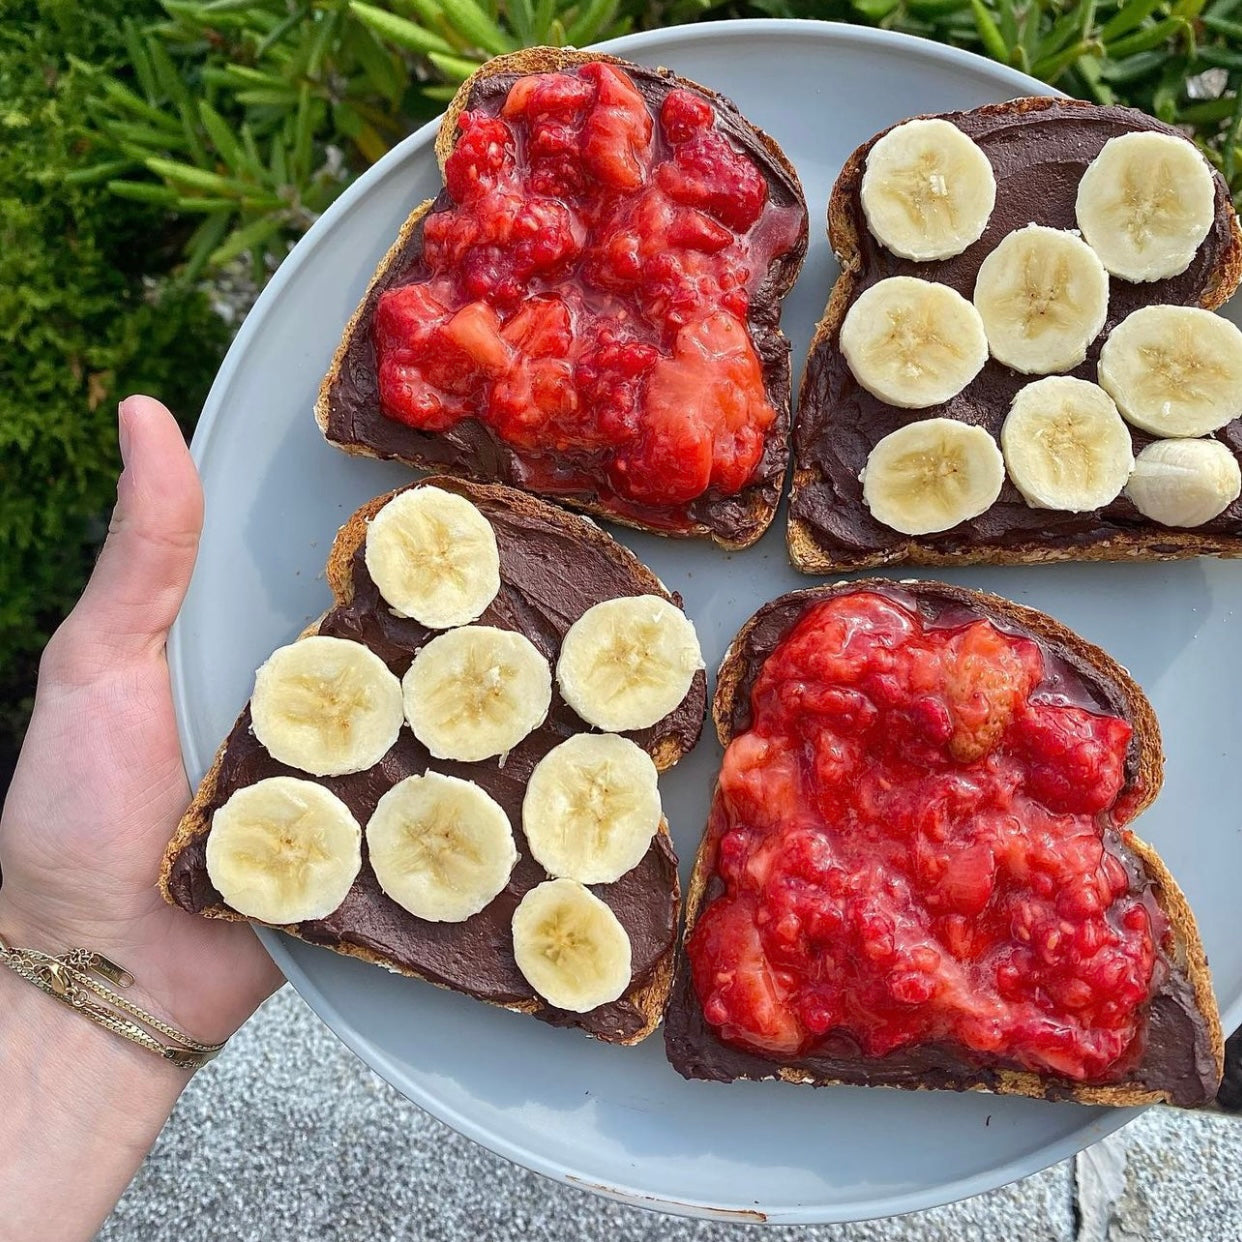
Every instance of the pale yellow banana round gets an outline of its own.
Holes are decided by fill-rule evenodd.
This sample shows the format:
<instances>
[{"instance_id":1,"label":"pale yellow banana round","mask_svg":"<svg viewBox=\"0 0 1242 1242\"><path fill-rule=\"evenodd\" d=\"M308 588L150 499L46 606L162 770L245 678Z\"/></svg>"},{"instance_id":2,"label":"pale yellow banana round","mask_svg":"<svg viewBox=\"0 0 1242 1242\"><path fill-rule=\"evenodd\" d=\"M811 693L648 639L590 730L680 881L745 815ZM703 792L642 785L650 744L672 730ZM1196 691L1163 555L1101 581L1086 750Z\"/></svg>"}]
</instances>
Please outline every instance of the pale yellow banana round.
<instances>
[{"instance_id":1,"label":"pale yellow banana round","mask_svg":"<svg viewBox=\"0 0 1242 1242\"><path fill-rule=\"evenodd\" d=\"M1135 311L1112 330L1101 351L1098 368L1099 381L1115 401L1123 416L1133 425L1159 437L1196 437L1218 430L1242 414L1242 331L1223 317L1198 307L1148 306Z\"/></svg>"},{"instance_id":2,"label":"pale yellow banana round","mask_svg":"<svg viewBox=\"0 0 1242 1242\"><path fill-rule=\"evenodd\" d=\"M547 660L523 634L477 624L450 630L435 637L417 653L402 682L406 716L416 737L435 758L474 762L505 754L545 720L551 699L551 673Z\"/></svg>"},{"instance_id":3,"label":"pale yellow banana round","mask_svg":"<svg viewBox=\"0 0 1242 1242\"><path fill-rule=\"evenodd\" d=\"M533 989L552 1006L573 1012L586 1012L618 999L629 986L632 970L631 939L610 907L577 881L561 878L544 882L529 891L517 906L511 922L516 965Z\"/></svg>"},{"instance_id":4,"label":"pale yellow banana round","mask_svg":"<svg viewBox=\"0 0 1242 1242\"><path fill-rule=\"evenodd\" d=\"M288 925L325 918L341 906L361 867L361 829L347 805L322 785L294 777L276 776L236 790L213 814L205 851L208 876L226 905L241 915L274 925Z\"/></svg>"},{"instance_id":5,"label":"pale yellow banana round","mask_svg":"<svg viewBox=\"0 0 1242 1242\"><path fill-rule=\"evenodd\" d=\"M1121 492L1134 466L1131 433L1108 394L1098 385L1072 377L1051 376L1026 385L1015 396L1001 431L1000 441L1009 476L1030 507L1075 512L1095 511L1112 502Z\"/></svg>"},{"instance_id":6,"label":"pale yellow banana round","mask_svg":"<svg viewBox=\"0 0 1242 1242\"><path fill-rule=\"evenodd\" d=\"M871 233L892 253L917 261L943 259L962 252L983 234L995 203L996 186L994 172L982 149L960 129L943 119L913 119L895 127L876 141L867 155L860 191L861 204Z\"/></svg>"},{"instance_id":7,"label":"pale yellow banana round","mask_svg":"<svg viewBox=\"0 0 1242 1242\"><path fill-rule=\"evenodd\" d=\"M485 908L505 887L518 857L508 817L501 806L475 783L430 771L404 779L381 796L366 828L369 861L385 894L414 916L432 922L462 922Z\"/></svg>"},{"instance_id":8,"label":"pale yellow banana round","mask_svg":"<svg viewBox=\"0 0 1242 1242\"><path fill-rule=\"evenodd\" d=\"M1142 515L1163 525L1176 528L1194 528L1218 516L1242 495L1242 473L1237 459L1227 446L1215 440L1195 439L1155 440L1139 453L1125 493Z\"/></svg>"},{"instance_id":9,"label":"pale yellow banana round","mask_svg":"<svg viewBox=\"0 0 1242 1242\"><path fill-rule=\"evenodd\" d=\"M906 276L883 279L865 290L848 309L840 330L839 345L853 376L864 389L891 405L906 408L923 408L943 403L962 391L976 376L988 358L988 345L981 318L970 302L948 286Z\"/></svg>"},{"instance_id":10,"label":"pale yellow banana round","mask_svg":"<svg viewBox=\"0 0 1242 1242\"><path fill-rule=\"evenodd\" d=\"M586 884L614 882L638 864L646 853L663 817L655 764L647 753L628 739L612 734L577 734L554 748L536 766L528 782L522 809L522 828L533 856L550 876L571 878Z\"/></svg>"},{"instance_id":11,"label":"pale yellow banana round","mask_svg":"<svg viewBox=\"0 0 1242 1242\"><path fill-rule=\"evenodd\" d=\"M359 642L315 634L278 649L258 670L250 706L253 732L275 760L315 775L340 775L365 770L378 762L395 743L404 720L400 683L379 657Z\"/></svg>"},{"instance_id":12,"label":"pale yellow banana round","mask_svg":"<svg viewBox=\"0 0 1242 1242\"><path fill-rule=\"evenodd\" d=\"M1110 139L1080 179L1075 212L1083 236L1113 275L1132 282L1147 282L1175 276L1186 270L1210 230L1215 216L1216 187L1208 163L1188 139L1154 132L1130 132Z\"/></svg>"},{"instance_id":13,"label":"pale yellow banana round","mask_svg":"<svg viewBox=\"0 0 1242 1242\"><path fill-rule=\"evenodd\" d=\"M688 692L696 672L705 666L693 624L677 606L660 596L646 595L607 600L590 608L570 627L563 640L556 673L561 693L568 705L586 722L614 733L650 727L678 707Z\"/></svg>"},{"instance_id":14,"label":"pale yellow banana round","mask_svg":"<svg viewBox=\"0 0 1242 1242\"><path fill-rule=\"evenodd\" d=\"M367 528L364 553L367 570L383 598L398 615L409 617L430 628L445 629L475 621L495 598L500 588L499 555L494 529L480 510L465 497L426 485L401 492L378 512Z\"/></svg>"},{"instance_id":15,"label":"pale yellow banana round","mask_svg":"<svg viewBox=\"0 0 1242 1242\"><path fill-rule=\"evenodd\" d=\"M920 535L941 532L982 514L996 502L1004 481L1004 461L995 441L984 429L947 418L917 420L883 437L869 455L862 476L864 500L875 520L903 534Z\"/></svg>"},{"instance_id":16,"label":"pale yellow banana round","mask_svg":"<svg viewBox=\"0 0 1242 1242\"><path fill-rule=\"evenodd\" d=\"M1088 347L1103 328L1107 314L1109 288L1107 272L1096 253L1075 234L1033 224L1006 235L980 266L973 295L974 304L983 321L991 354L998 361L1024 374L1042 374L1070 370L1084 361Z\"/></svg>"}]
</instances>

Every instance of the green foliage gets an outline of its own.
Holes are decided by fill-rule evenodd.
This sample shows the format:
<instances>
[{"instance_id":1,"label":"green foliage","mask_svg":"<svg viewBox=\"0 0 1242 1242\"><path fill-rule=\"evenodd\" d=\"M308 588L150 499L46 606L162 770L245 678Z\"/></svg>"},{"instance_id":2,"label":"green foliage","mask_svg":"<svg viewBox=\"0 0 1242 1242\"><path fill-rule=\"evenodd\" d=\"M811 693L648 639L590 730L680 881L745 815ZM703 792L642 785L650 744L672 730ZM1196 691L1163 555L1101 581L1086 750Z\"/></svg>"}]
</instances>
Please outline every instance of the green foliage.
<instances>
[{"instance_id":1,"label":"green foliage","mask_svg":"<svg viewBox=\"0 0 1242 1242\"><path fill-rule=\"evenodd\" d=\"M116 17L135 6L125 0L94 0L88 8L70 0L9 3L0 27L0 746L21 721L20 701L30 693L34 654L80 590L106 521L119 465L115 445L115 403L120 394L142 388L159 394L191 421L226 344L226 330L201 294L181 286L158 294L144 276L168 267L179 251L178 223L158 208L119 199L101 185L75 184L71 177L89 150L80 123L89 82L69 64L71 54L104 65L120 64L124 53Z\"/></svg>"},{"instance_id":2,"label":"green foliage","mask_svg":"<svg viewBox=\"0 0 1242 1242\"><path fill-rule=\"evenodd\" d=\"M476 66L491 55L535 44L591 43L629 29L614 0L405 0L393 8L355 0L163 0L164 20L124 28L133 84L120 83L102 68L93 72L94 88L88 104L99 154L77 177L106 184L118 196L199 218L185 248L189 277L248 253L261 280L268 255L276 259L352 179L420 123L434 116Z\"/></svg>"},{"instance_id":3,"label":"green foliage","mask_svg":"<svg viewBox=\"0 0 1242 1242\"><path fill-rule=\"evenodd\" d=\"M190 276L249 252L258 279L352 178L418 124L435 114L469 73L491 55L538 43L586 45L632 28L665 25L709 14L812 17L877 25L965 47L1025 71L1082 98L1133 105L1189 130L1242 199L1242 0L552 0L394 0L390 5L354 0L163 0L164 20L126 26L129 85L97 71L87 109L95 127L97 158L77 176L104 182L118 195L198 219L184 247Z\"/></svg>"},{"instance_id":4,"label":"green foliage","mask_svg":"<svg viewBox=\"0 0 1242 1242\"><path fill-rule=\"evenodd\" d=\"M977 52L1030 74L1079 98L1137 107L1169 123L1185 127L1228 180L1236 202L1242 202L1242 0L1123 0L1119 3L1096 0L736 0L728 14L815 18L854 22L914 34Z\"/></svg>"}]
</instances>

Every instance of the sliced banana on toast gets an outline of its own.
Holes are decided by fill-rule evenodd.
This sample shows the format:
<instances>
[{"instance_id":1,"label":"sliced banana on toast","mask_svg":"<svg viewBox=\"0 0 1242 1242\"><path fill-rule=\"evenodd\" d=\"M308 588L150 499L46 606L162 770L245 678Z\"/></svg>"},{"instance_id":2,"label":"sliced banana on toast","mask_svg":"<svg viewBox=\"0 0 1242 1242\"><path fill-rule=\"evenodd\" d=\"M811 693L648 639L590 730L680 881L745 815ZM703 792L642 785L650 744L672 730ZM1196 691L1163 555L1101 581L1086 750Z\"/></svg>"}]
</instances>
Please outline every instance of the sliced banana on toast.
<instances>
[{"instance_id":1,"label":"sliced banana on toast","mask_svg":"<svg viewBox=\"0 0 1242 1242\"><path fill-rule=\"evenodd\" d=\"M988 344L982 320L974 306L950 287L906 275L883 279L864 291L849 309L840 329L839 346L857 383L880 399L900 408L923 408L943 403L963 390L982 368L988 357Z\"/></svg>"},{"instance_id":2,"label":"sliced banana on toast","mask_svg":"<svg viewBox=\"0 0 1242 1242\"><path fill-rule=\"evenodd\" d=\"M1027 385L1016 394L1001 431L1001 445L1009 477L1031 507L1082 513L1104 507L1118 497L1134 466L1130 432L1107 393L1097 385L1073 377L1050 376Z\"/></svg>"},{"instance_id":3,"label":"sliced banana on toast","mask_svg":"<svg viewBox=\"0 0 1242 1242\"><path fill-rule=\"evenodd\" d=\"M475 621L494 600L500 588L499 555L495 534L489 520L466 498L430 485L402 491L385 505L368 525L364 552L366 568L381 595L398 615L412 618L428 628L445 629Z\"/></svg>"},{"instance_id":4,"label":"sliced banana on toast","mask_svg":"<svg viewBox=\"0 0 1242 1242\"><path fill-rule=\"evenodd\" d=\"M696 673L705 667L694 626L680 609L659 595L625 596L593 605L570 628L564 637L555 673L563 699L581 718L602 729L617 732L646 728L658 722L676 708L686 696Z\"/></svg>"},{"instance_id":5,"label":"sliced banana on toast","mask_svg":"<svg viewBox=\"0 0 1242 1242\"><path fill-rule=\"evenodd\" d=\"M943 531L982 514L996 502L1005 478L1003 455L991 436L984 429L944 417L918 420L883 437L871 451L862 475L864 499L874 519L901 533L915 535Z\"/></svg>"},{"instance_id":6,"label":"sliced banana on toast","mask_svg":"<svg viewBox=\"0 0 1242 1242\"><path fill-rule=\"evenodd\" d=\"M892 253L917 261L944 259L960 253L983 235L994 205L997 184L990 162L975 142L948 120L915 119L896 126L876 141L868 153L861 185L861 202L870 232Z\"/></svg>"},{"instance_id":7,"label":"sliced banana on toast","mask_svg":"<svg viewBox=\"0 0 1242 1242\"><path fill-rule=\"evenodd\" d=\"M362 832L350 809L335 795L317 782L277 775L236 790L213 814L206 849L207 874L224 901L237 912L269 924L286 925L327 917L342 904L360 869Z\"/></svg>"},{"instance_id":8,"label":"sliced banana on toast","mask_svg":"<svg viewBox=\"0 0 1242 1242\"><path fill-rule=\"evenodd\" d=\"M417 653L402 681L405 712L415 736L435 758L475 762L507 753L545 720L551 700L551 673L547 660L524 634L476 624L451 630L436 636Z\"/></svg>"},{"instance_id":9,"label":"sliced banana on toast","mask_svg":"<svg viewBox=\"0 0 1242 1242\"><path fill-rule=\"evenodd\" d=\"M317 776L340 775L361 771L378 763L396 741L404 719L400 682L376 654L359 642L314 634L278 649L257 671L250 707L254 734L275 760Z\"/></svg>"},{"instance_id":10,"label":"sliced banana on toast","mask_svg":"<svg viewBox=\"0 0 1242 1242\"><path fill-rule=\"evenodd\" d=\"M1167 133L1133 132L1111 138L1080 179L1076 202L1076 219L1084 237L1113 275L1132 282L1151 282L1185 272L1210 230L1215 216L1215 185L1208 164L1190 141Z\"/></svg>"},{"instance_id":11,"label":"sliced banana on toast","mask_svg":"<svg viewBox=\"0 0 1242 1242\"><path fill-rule=\"evenodd\" d=\"M638 864L646 853L663 817L655 764L647 753L628 739L612 734L577 734L554 748L536 766L528 783L522 807L522 828L533 856L550 876L574 879L586 884L614 882Z\"/></svg>"},{"instance_id":12,"label":"sliced banana on toast","mask_svg":"<svg viewBox=\"0 0 1242 1242\"><path fill-rule=\"evenodd\" d=\"M339 532L326 568L335 601L311 635L273 653L169 846L159 882L167 901L194 912L273 923L329 948L623 1045L644 1039L659 1023L671 975L680 893L676 859L662 814L656 768L674 763L693 747L705 713L703 662L693 626L650 571L588 519L503 488L441 478L372 500L353 514ZM553 662L560 658L565 697L553 696ZM514 629L469 621L477 613ZM318 778L283 775L288 764ZM614 730L643 729L636 743Z\"/></svg>"},{"instance_id":13,"label":"sliced banana on toast","mask_svg":"<svg viewBox=\"0 0 1242 1242\"><path fill-rule=\"evenodd\" d=\"M584 1013L618 999L630 984L633 956L629 936L610 907L576 880L561 878L547 881L528 891L516 908L512 921L513 950L518 968L534 990L554 1007Z\"/></svg>"},{"instance_id":14,"label":"sliced banana on toast","mask_svg":"<svg viewBox=\"0 0 1242 1242\"><path fill-rule=\"evenodd\" d=\"M1242 331L1225 318L1204 309L1181 306L1150 306L1137 309L1111 331L1101 350L1098 369L1100 384L1108 391L1129 423L1153 435L1163 437L1196 437L1218 430L1242 414Z\"/></svg>"},{"instance_id":15,"label":"sliced banana on toast","mask_svg":"<svg viewBox=\"0 0 1242 1242\"><path fill-rule=\"evenodd\" d=\"M365 830L369 860L382 889L392 900L417 917L434 922L461 922L482 910L504 889L518 857L508 817L498 803L473 782L430 771L403 779L381 796Z\"/></svg>"},{"instance_id":16,"label":"sliced banana on toast","mask_svg":"<svg viewBox=\"0 0 1242 1242\"><path fill-rule=\"evenodd\" d=\"M1008 234L981 263L972 299L983 321L991 354L1000 362L1024 374L1042 374L1070 370L1085 360L1088 347L1103 328L1107 313L1109 289L1107 272L1094 250L1073 233L1032 224Z\"/></svg>"},{"instance_id":17,"label":"sliced banana on toast","mask_svg":"<svg viewBox=\"0 0 1242 1242\"><path fill-rule=\"evenodd\" d=\"M1193 528L1217 517L1242 495L1242 471L1234 454L1219 441L1202 439L1155 440L1138 454L1133 472L1126 487L1126 494L1142 515L1163 525L1176 528Z\"/></svg>"}]
</instances>

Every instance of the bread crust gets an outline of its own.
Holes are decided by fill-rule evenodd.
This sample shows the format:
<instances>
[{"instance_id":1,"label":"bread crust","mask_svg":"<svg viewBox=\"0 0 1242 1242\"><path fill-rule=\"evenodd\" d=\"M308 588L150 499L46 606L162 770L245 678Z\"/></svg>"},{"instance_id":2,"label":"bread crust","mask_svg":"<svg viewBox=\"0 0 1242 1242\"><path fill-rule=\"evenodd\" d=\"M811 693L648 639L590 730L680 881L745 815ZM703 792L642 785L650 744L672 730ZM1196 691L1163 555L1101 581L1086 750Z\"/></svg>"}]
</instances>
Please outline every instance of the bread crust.
<instances>
[{"instance_id":1,"label":"bread crust","mask_svg":"<svg viewBox=\"0 0 1242 1242\"><path fill-rule=\"evenodd\" d=\"M1202 555L1242 557L1242 537L1172 529L1152 523L1147 530L1121 531L1084 549L1036 538L1003 546L982 544L960 551L947 552L915 537L879 551L851 553L845 549L824 549L811 526L791 510L786 531L789 554L794 566L808 575L866 569L895 564L941 567L969 564L998 565L1032 564L1071 560L1085 561L1178 560ZM831 246L841 269L811 340L800 387L804 389L811 358L834 339L853 300L862 274L861 242L851 205L859 190L869 150L887 129L856 148L835 181L827 209L827 229ZM1242 279L1242 231L1235 213L1232 219L1231 243L1213 270L1213 280L1197 305L1213 311L1227 301ZM1055 108L1090 111L1097 107L1089 102L1049 96L1021 98L973 109L972 116L1019 116ZM823 482L823 474L815 464L798 461L795 454L792 492Z\"/></svg>"},{"instance_id":2,"label":"bread crust","mask_svg":"<svg viewBox=\"0 0 1242 1242\"><path fill-rule=\"evenodd\" d=\"M794 600L803 603L798 615L822 600L870 589L944 598L1002 626L1032 636L1044 647L1073 655L1080 667L1091 671L1099 685L1113 689L1133 730L1132 755L1123 794L1136 795L1132 820L1154 802L1162 784L1163 750L1156 713L1132 676L1113 657L1046 614L995 595L942 583L860 579L796 590L764 606L747 621L728 648L720 666L712 712L719 742L726 748L736 735L732 723L735 709L749 690L747 641L758 624L776 607ZM1153 895L1169 921L1172 938L1171 963L1189 980L1219 1077L1223 1070L1224 1040L1207 961L1195 921L1184 895L1156 850L1125 829L1121 839L1139 860L1152 884ZM962 1080L962 1088L1038 1098L1071 1098L1083 1104L1133 1106L1171 1101L1168 1092L1129 1084L1063 1087L1059 1079L1053 1092L1044 1076L1029 1072L1003 1069L976 1081ZM697 852L685 899L685 938L689 937L701 910L716 860L706 832ZM823 1076L773 1061L771 1074L739 1076L744 1078L768 1077L808 1085L839 1085L845 1080ZM914 1077L901 1089L932 1089ZM688 971L683 947L678 959L678 975ZM698 1003L686 978L688 1003Z\"/></svg>"},{"instance_id":3,"label":"bread crust","mask_svg":"<svg viewBox=\"0 0 1242 1242\"><path fill-rule=\"evenodd\" d=\"M444 476L431 476L376 497L355 511L337 533L326 566L326 578L333 597L330 609L306 627L297 637L314 636L330 611L348 605L355 595L351 563L365 540L368 523L394 496L415 487L438 486L475 501L484 499L505 504L511 511L547 522L582 541L606 549L648 592L671 600L671 593L633 553L590 522L537 498L497 484L482 484ZM228 741L221 744L164 853L158 883L163 898L171 905L176 905L171 889L172 867L184 849L210 829L210 809L220 792L220 775ZM677 938L644 977L634 980L621 999L632 1003L644 1016L644 1026L628 1037L594 1036L604 1041L632 1045L649 1036L661 1022L672 981ZM397 963L371 949L343 942L330 946L334 951L449 990L457 990ZM664 737L650 754L658 770L663 771L674 765L691 747L679 747L677 737ZM217 902L199 912L206 917L238 922L252 921ZM537 1000L508 1003L484 1001L520 1013L537 1014L550 1008ZM301 933L298 925L267 925L294 937L315 943ZM681 902L680 882L675 870L671 896L676 910ZM657 832L671 841L667 820L662 818Z\"/></svg>"},{"instance_id":4,"label":"bread crust","mask_svg":"<svg viewBox=\"0 0 1242 1242\"><path fill-rule=\"evenodd\" d=\"M774 377L768 373L774 368L765 365L765 385L771 400L774 386L783 386L785 398L773 402L778 418L766 434L782 444L782 467L776 485L762 481L750 484L736 495L744 499L745 515L736 523L740 533L735 538L708 522L696 522L674 531L613 510L607 504L548 494L556 502L613 523L667 537L705 537L730 550L748 547L762 536L773 522L783 490L792 420L791 367L785 334L774 328L771 334L785 345L785 355ZM352 455L394 459L413 468L452 474L483 483L491 477L476 463L446 463L416 454L385 455L364 444L340 442L328 435L332 396L348 353L373 296L435 200L426 200L413 210L379 264L346 327L315 401L315 421L328 442ZM433 148L442 174L457 137L457 122L477 85L493 77L557 71L599 61L628 70L640 69L631 62L600 52L583 52L573 48L536 47L498 56L485 63L462 84L447 107ZM774 139L742 117L727 98L707 87L662 68L653 70L671 85L696 91L717 106L728 108L751 132L774 167L792 184L805 208L802 186L794 167ZM795 247L774 265L775 281L768 287L773 304L779 305L795 283L805 255L807 239L805 226ZM770 169L760 168L770 185L773 179ZM753 338L754 324L748 324L748 332Z\"/></svg>"}]
</instances>

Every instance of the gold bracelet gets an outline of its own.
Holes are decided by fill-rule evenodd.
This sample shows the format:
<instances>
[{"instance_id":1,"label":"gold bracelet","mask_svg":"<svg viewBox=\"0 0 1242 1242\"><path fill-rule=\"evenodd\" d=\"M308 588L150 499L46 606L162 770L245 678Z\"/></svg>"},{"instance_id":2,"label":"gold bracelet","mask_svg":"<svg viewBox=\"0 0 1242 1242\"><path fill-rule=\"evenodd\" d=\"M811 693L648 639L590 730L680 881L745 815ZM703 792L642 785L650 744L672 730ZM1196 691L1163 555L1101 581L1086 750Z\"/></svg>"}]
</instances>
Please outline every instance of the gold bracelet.
<instances>
[{"instance_id":1,"label":"gold bracelet","mask_svg":"<svg viewBox=\"0 0 1242 1242\"><path fill-rule=\"evenodd\" d=\"M135 980L128 971L100 954L82 949L73 949L57 958L36 950L14 948L0 934L0 962L48 994L81 1013L95 1023L155 1053L165 1060L182 1069L195 1070L217 1055L225 1043L211 1045L198 1042L134 1005L100 980L122 987L130 987ZM174 1042L166 1044L155 1038L144 1026ZM98 1003L95 997L115 1007L116 1012Z\"/></svg>"}]
</instances>

